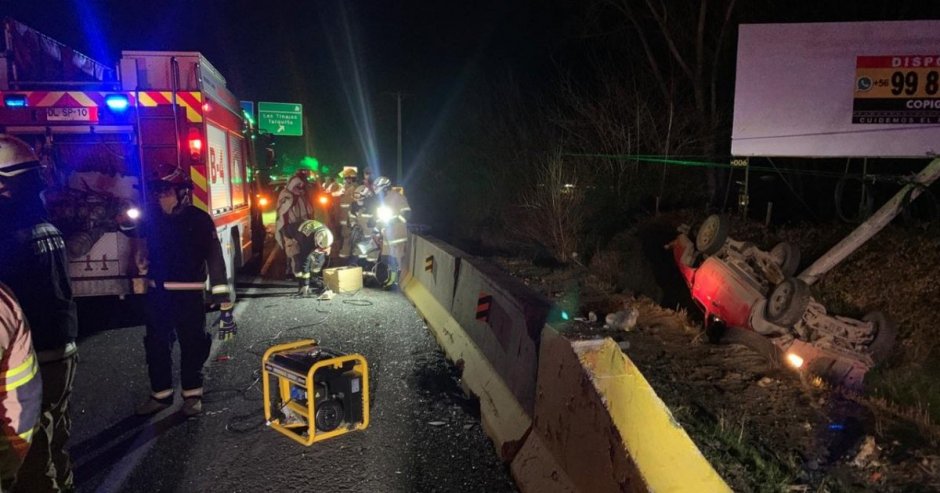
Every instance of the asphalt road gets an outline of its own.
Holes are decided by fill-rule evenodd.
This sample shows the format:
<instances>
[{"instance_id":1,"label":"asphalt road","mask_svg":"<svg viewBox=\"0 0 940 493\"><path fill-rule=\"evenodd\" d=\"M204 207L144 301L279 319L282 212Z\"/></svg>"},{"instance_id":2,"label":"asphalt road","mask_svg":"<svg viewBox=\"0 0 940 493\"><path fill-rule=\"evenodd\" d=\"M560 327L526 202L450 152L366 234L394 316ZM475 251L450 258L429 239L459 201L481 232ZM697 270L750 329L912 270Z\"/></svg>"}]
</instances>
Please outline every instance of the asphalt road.
<instances>
[{"instance_id":1,"label":"asphalt road","mask_svg":"<svg viewBox=\"0 0 940 493\"><path fill-rule=\"evenodd\" d=\"M476 403L463 396L455 369L444 358L428 330L406 298L399 293L364 289L355 295L341 295L329 302L291 298L292 286L283 283L247 284L240 285L240 302L237 309L239 333L235 341L215 345L208 364L204 415L186 420L178 411L180 403L149 419L133 417L133 407L148 394L141 325L85 334L80 341L80 364L72 400L73 432L69 447L73 455L78 490L87 492L214 491L448 491L514 491L507 467L500 462L480 426ZM324 347L363 354L369 362L374 396L370 428L305 447L264 426L259 376L261 355L272 344L304 338L317 338Z\"/></svg>"}]
</instances>

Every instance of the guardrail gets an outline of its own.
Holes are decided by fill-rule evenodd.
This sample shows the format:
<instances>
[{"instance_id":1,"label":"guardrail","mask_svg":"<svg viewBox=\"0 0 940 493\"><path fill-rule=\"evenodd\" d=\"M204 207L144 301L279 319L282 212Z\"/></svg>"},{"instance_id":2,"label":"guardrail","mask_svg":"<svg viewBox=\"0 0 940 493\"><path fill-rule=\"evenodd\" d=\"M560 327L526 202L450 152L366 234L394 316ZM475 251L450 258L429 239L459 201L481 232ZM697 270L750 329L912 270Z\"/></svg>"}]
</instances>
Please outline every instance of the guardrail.
<instances>
[{"instance_id":1,"label":"guardrail","mask_svg":"<svg viewBox=\"0 0 940 493\"><path fill-rule=\"evenodd\" d=\"M479 398L483 426L503 460L509 463L518 487L524 492L563 491L605 492L612 491L726 492L730 489L703 456L637 368L612 340L570 342L545 323L552 303L482 259L476 258L431 237L411 234L409 240L411 270L404 273L402 289L425 320L448 357L462 370L462 379L468 390Z\"/></svg>"}]
</instances>

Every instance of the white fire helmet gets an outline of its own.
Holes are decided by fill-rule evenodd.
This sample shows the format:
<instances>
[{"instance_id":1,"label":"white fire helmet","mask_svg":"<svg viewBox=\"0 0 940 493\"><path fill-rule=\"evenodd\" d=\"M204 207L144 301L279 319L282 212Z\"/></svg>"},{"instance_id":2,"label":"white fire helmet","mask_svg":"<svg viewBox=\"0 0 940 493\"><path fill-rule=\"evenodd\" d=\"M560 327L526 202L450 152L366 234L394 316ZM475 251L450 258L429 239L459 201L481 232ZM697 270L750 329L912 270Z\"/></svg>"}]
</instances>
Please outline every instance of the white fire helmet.
<instances>
[{"instance_id":1,"label":"white fire helmet","mask_svg":"<svg viewBox=\"0 0 940 493\"><path fill-rule=\"evenodd\" d=\"M373 185L373 189L375 190L375 193L384 193L388 191L391 186L390 179L384 176L379 176L375 181Z\"/></svg>"},{"instance_id":2,"label":"white fire helmet","mask_svg":"<svg viewBox=\"0 0 940 493\"><path fill-rule=\"evenodd\" d=\"M5 178L9 178L40 167L39 158L30 146L20 139L10 135L4 134L0 134L0 177Z\"/></svg>"},{"instance_id":3,"label":"white fire helmet","mask_svg":"<svg viewBox=\"0 0 940 493\"><path fill-rule=\"evenodd\" d=\"M329 248L332 244L334 240L333 236L330 230L325 227L320 227L314 234L314 239L316 244L318 248L323 249Z\"/></svg>"}]
</instances>

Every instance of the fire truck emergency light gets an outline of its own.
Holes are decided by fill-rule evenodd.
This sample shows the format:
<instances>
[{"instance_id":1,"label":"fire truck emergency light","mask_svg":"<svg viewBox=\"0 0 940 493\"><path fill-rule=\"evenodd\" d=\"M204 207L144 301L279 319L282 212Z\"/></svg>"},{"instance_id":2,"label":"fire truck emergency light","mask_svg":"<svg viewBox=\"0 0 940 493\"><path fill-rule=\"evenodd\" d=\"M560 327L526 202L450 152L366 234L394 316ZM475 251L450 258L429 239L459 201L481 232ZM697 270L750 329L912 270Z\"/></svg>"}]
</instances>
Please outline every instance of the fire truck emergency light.
<instances>
[{"instance_id":1,"label":"fire truck emergency light","mask_svg":"<svg viewBox=\"0 0 940 493\"><path fill-rule=\"evenodd\" d=\"M129 105L129 101L127 96L119 94L113 94L105 96L105 102L110 110L118 112L122 112L127 109Z\"/></svg>"},{"instance_id":2,"label":"fire truck emergency light","mask_svg":"<svg viewBox=\"0 0 940 493\"><path fill-rule=\"evenodd\" d=\"M20 94L8 94L4 96L4 105L8 107L27 107L27 100L26 95Z\"/></svg>"},{"instance_id":3,"label":"fire truck emergency light","mask_svg":"<svg viewBox=\"0 0 940 493\"><path fill-rule=\"evenodd\" d=\"M199 161L202 153L203 144L202 137L198 130L190 127L188 135L188 141L191 159L193 161Z\"/></svg>"}]
</instances>

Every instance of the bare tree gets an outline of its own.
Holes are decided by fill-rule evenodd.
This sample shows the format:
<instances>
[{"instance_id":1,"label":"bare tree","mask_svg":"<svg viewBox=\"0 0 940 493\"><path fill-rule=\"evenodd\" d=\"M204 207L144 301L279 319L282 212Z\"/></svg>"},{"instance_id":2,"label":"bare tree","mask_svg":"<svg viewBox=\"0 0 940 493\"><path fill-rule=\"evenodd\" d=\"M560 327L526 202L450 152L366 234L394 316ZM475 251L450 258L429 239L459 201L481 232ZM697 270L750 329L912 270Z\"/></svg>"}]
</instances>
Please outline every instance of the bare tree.
<instances>
[{"instance_id":1,"label":"bare tree","mask_svg":"<svg viewBox=\"0 0 940 493\"><path fill-rule=\"evenodd\" d=\"M728 38L733 25L736 0L699 0L695 2L672 0L600 0L588 11L594 20L587 29L605 33L602 40L609 43L611 36L623 42L625 58L636 54L644 63L640 66L648 73L663 110L659 115L665 122L665 152L677 152L671 141L678 133L672 124L676 115L691 114L697 122L694 141L698 143L696 153L710 157L716 155L726 121L726 113L723 109L722 89L730 89L731 82L723 78L723 63L729 63ZM713 199L717 196L717 182L713 173L709 173L709 192ZM617 30L612 27L622 23L630 29Z\"/></svg>"},{"instance_id":2,"label":"bare tree","mask_svg":"<svg viewBox=\"0 0 940 493\"><path fill-rule=\"evenodd\" d=\"M535 179L521 195L521 212L516 230L526 239L545 246L557 261L567 263L578 250L582 234L581 230L585 224L585 218L583 206L585 197L584 183L579 180L580 174L566 164L560 153L555 153L538 164L534 175Z\"/></svg>"}]
</instances>

